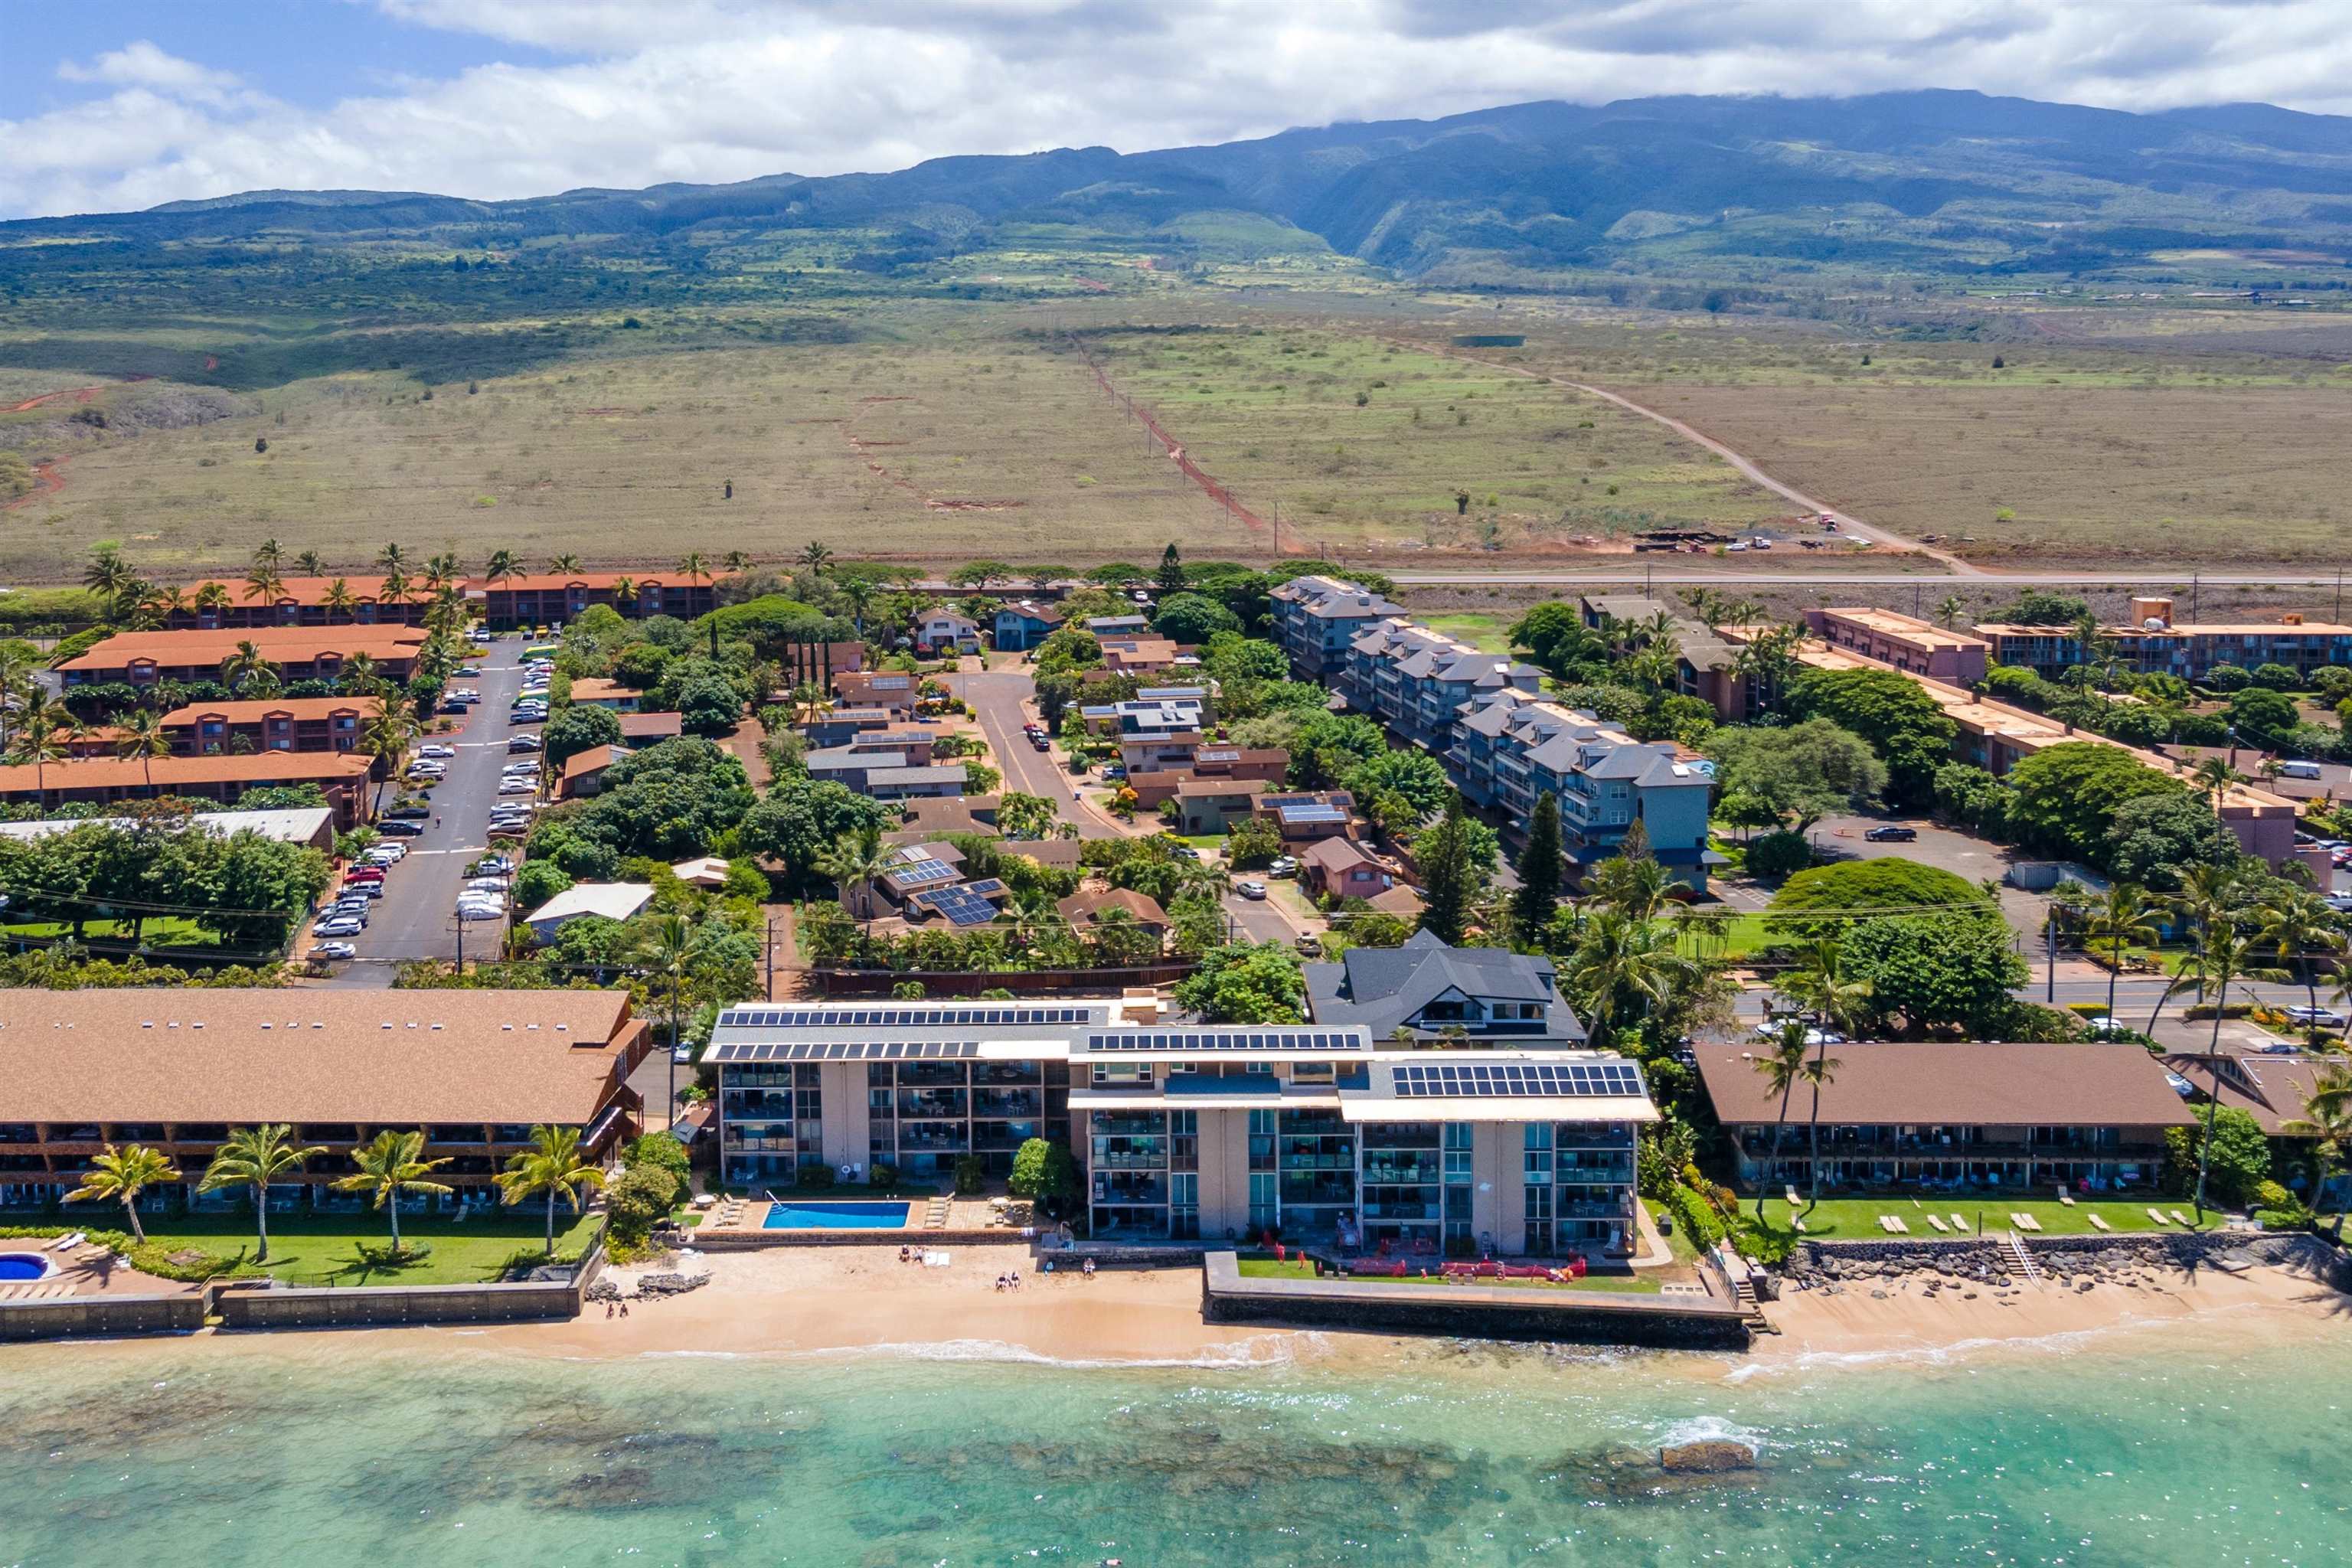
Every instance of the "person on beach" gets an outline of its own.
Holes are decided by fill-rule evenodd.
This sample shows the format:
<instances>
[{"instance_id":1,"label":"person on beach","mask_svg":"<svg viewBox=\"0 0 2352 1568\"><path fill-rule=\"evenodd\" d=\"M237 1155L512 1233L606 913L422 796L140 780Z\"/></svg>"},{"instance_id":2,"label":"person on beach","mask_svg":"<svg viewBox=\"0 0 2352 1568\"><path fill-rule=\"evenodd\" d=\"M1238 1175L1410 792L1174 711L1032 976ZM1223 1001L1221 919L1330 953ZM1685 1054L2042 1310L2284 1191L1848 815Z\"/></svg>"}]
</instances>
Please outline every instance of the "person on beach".
<instances>
[{"instance_id":1,"label":"person on beach","mask_svg":"<svg viewBox=\"0 0 2352 1568\"><path fill-rule=\"evenodd\" d=\"M629 1307L626 1300L623 1300L619 1305L619 1314L624 1320L629 1316Z\"/></svg>"},{"instance_id":2,"label":"person on beach","mask_svg":"<svg viewBox=\"0 0 2352 1568\"><path fill-rule=\"evenodd\" d=\"M1084 1278L1090 1280L1094 1278L1096 1271L1095 1260L1090 1257L1083 1260L1082 1268L1082 1274Z\"/></svg>"}]
</instances>

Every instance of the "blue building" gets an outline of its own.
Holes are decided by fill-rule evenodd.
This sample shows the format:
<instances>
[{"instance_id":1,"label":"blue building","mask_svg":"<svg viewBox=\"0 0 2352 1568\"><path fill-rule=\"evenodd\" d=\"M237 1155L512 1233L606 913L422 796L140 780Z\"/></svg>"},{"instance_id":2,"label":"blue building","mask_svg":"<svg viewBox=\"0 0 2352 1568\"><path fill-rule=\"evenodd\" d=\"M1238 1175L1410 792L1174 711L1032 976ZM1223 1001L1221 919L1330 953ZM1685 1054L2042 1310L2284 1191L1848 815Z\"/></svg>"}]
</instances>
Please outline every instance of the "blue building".
<instances>
[{"instance_id":1,"label":"blue building","mask_svg":"<svg viewBox=\"0 0 2352 1568\"><path fill-rule=\"evenodd\" d=\"M1379 621L1403 614L1402 607L1367 589L1335 578L1318 575L1296 578L1271 590L1273 636L1290 659L1295 679L1312 679L1344 663L1348 648L1357 636Z\"/></svg>"}]
</instances>

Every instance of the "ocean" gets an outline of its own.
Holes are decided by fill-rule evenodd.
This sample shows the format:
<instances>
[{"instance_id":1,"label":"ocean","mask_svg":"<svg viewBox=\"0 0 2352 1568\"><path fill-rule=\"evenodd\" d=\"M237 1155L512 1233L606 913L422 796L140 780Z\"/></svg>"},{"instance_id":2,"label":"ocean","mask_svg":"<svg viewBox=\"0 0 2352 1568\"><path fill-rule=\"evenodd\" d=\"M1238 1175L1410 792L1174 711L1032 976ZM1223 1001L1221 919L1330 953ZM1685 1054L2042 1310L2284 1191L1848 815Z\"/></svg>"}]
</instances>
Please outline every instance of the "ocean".
<instances>
[{"instance_id":1,"label":"ocean","mask_svg":"<svg viewBox=\"0 0 2352 1568\"><path fill-rule=\"evenodd\" d=\"M1132 1565L1602 1563L2319 1564L2352 1556L2352 1471L2344 1461L2352 1349L2344 1340L2253 1347L2150 1334L1950 1358L1822 1358L1774 1367L1683 1353L1591 1353L1451 1342L1308 1353L1255 1365L1070 1366L974 1345L781 1358L688 1353L583 1361L488 1347L465 1334L422 1332L7 1348L0 1365L0 1563L37 1567L436 1563L478 1564ZM1723 1436L1758 1449L1752 1473L1688 1478L1657 1469L1659 1446Z\"/></svg>"}]
</instances>

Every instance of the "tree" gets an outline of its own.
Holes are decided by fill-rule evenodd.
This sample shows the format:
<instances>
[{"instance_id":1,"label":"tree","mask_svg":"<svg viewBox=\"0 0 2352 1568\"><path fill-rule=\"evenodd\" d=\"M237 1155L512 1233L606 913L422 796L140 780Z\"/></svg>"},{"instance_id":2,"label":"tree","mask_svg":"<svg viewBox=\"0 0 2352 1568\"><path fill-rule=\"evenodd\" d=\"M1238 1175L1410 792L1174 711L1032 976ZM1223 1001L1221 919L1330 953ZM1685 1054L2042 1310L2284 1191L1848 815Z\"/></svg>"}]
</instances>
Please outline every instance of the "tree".
<instances>
[{"instance_id":1,"label":"tree","mask_svg":"<svg viewBox=\"0 0 2352 1568\"><path fill-rule=\"evenodd\" d=\"M251 639L240 639L232 653L222 659L220 667L221 679L234 697L251 696L265 697L278 690L280 679L279 668L269 660Z\"/></svg>"},{"instance_id":2,"label":"tree","mask_svg":"<svg viewBox=\"0 0 2352 1568\"><path fill-rule=\"evenodd\" d=\"M1525 941L1549 925L1557 909L1563 868L1562 849L1558 802L1552 791L1541 792L1530 816L1527 841L1516 867L1520 885L1511 897L1513 928Z\"/></svg>"},{"instance_id":3,"label":"tree","mask_svg":"<svg viewBox=\"0 0 2352 1568\"><path fill-rule=\"evenodd\" d=\"M543 1194L546 1206L546 1253L551 1257L554 1249L554 1215L559 1196L579 1213L584 1208L584 1194L604 1185L604 1172L599 1164L583 1157L579 1145L580 1132L577 1128L542 1125L530 1129L531 1149L509 1156L504 1171L496 1178L505 1204L510 1205Z\"/></svg>"},{"instance_id":4,"label":"tree","mask_svg":"<svg viewBox=\"0 0 2352 1568\"><path fill-rule=\"evenodd\" d=\"M291 1124L266 1124L234 1129L213 1156L197 1190L205 1193L238 1184L249 1188L255 1207L258 1245L255 1261L266 1265L269 1247L267 1217L268 1186L283 1175L300 1171L310 1159L328 1152L323 1146L296 1147L291 1143Z\"/></svg>"},{"instance_id":5,"label":"tree","mask_svg":"<svg viewBox=\"0 0 2352 1568\"><path fill-rule=\"evenodd\" d=\"M2280 691L2257 685L2240 691L2231 698L2226 711L2227 721L2244 743L2266 750L2283 750L2301 719L2296 700Z\"/></svg>"},{"instance_id":6,"label":"tree","mask_svg":"<svg viewBox=\"0 0 2352 1568\"><path fill-rule=\"evenodd\" d=\"M2084 924L2084 936L2092 944L2106 946L2109 961L2106 1016L2114 1017L2116 989L2125 948L2129 945L2155 946L2161 935L2154 918L2157 912L2143 886L2126 879L2113 882L2090 910Z\"/></svg>"},{"instance_id":7,"label":"tree","mask_svg":"<svg viewBox=\"0 0 2352 1568\"><path fill-rule=\"evenodd\" d=\"M1603 907L1583 920L1559 975L1562 994L1574 1001L1587 1020L1593 1046L1602 1048L1613 1044L1622 1025L1639 1022L1669 1006L1680 994L1700 984L1706 977L1706 966L1680 953L1677 934L1665 923L1633 918L1618 909Z\"/></svg>"},{"instance_id":8,"label":"tree","mask_svg":"<svg viewBox=\"0 0 2352 1568\"><path fill-rule=\"evenodd\" d=\"M781 779L769 795L751 807L738 827L738 845L744 854L771 857L782 863L788 877L796 881L809 877L826 850L844 837L872 827L878 835L887 807L833 781L815 782L803 773Z\"/></svg>"},{"instance_id":9,"label":"tree","mask_svg":"<svg viewBox=\"0 0 2352 1568\"><path fill-rule=\"evenodd\" d=\"M1806 1068L1808 1027L1801 1019L1792 1019L1783 1024L1771 1040L1768 1050L1752 1058L1752 1068L1766 1078L1768 1092L1777 1098L1773 1148L1777 1157L1782 1141L1790 1100ZM1759 1182L1756 1201L1756 1215L1759 1227L1765 1219L1766 1184Z\"/></svg>"},{"instance_id":10,"label":"tree","mask_svg":"<svg viewBox=\"0 0 2352 1568\"><path fill-rule=\"evenodd\" d=\"M1368 801L1391 792L1401 795L1423 817L1444 807L1453 787L1443 764L1434 757L1423 752L1386 750L1367 759L1349 771L1341 782L1358 799Z\"/></svg>"},{"instance_id":11,"label":"tree","mask_svg":"<svg viewBox=\"0 0 2352 1568\"><path fill-rule=\"evenodd\" d=\"M2131 799L2115 811L2105 831L2105 848L2099 863L2119 879L2139 882L2159 892L2179 889L2183 873L2192 866L2221 867L2233 865L2243 857L2239 841L2203 798L2177 789Z\"/></svg>"},{"instance_id":12,"label":"tree","mask_svg":"<svg viewBox=\"0 0 2352 1568\"><path fill-rule=\"evenodd\" d=\"M1419 927L1450 944L1459 944L1465 932L1471 905L1487 880L1485 868L1478 864L1463 801L1457 793L1448 799L1439 824L1414 840L1413 858L1423 879L1423 906Z\"/></svg>"},{"instance_id":13,"label":"tree","mask_svg":"<svg viewBox=\"0 0 2352 1568\"><path fill-rule=\"evenodd\" d=\"M856 888L862 920L869 923L874 917L874 883L889 870L889 853L884 847L878 824L870 824L837 838L831 849L819 857L810 868L835 884L845 908L850 903L850 889Z\"/></svg>"},{"instance_id":14,"label":"tree","mask_svg":"<svg viewBox=\"0 0 2352 1568\"><path fill-rule=\"evenodd\" d=\"M2170 775L2146 765L2123 748L2096 741L2059 743L2019 761L2008 776L2012 796L2009 820L2021 837L2042 848L2102 865L2106 861L2108 828L2125 805L2146 796L2180 794L2184 786Z\"/></svg>"},{"instance_id":15,"label":"tree","mask_svg":"<svg viewBox=\"0 0 2352 1568\"><path fill-rule=\"evenodd\" d=\"M559 767L572 756L598 746L618 744L624 737L618 714L599 705L573 702L551 718L542 728L542 756L549 766Z\"/></svg>"},{"instance_id":16,"label":"tree","mask_svg":"<svg viewBox=\"0 0 2352 1568\"><path fill-rule=\"evenodd\" d=\"M1963 602L1958 595L1948 595L1937 606L1937 618L1947 630L1955 629L1965 609Z\"/></svg>"},{"instance_id":17,"label":"tree","mask_svg":"<svg viewBox=\"0 0 2352 1568\"><path fill-rule=\"evenodd\" d=\"M149 1187L182 1180L182 1173L164 1153L143 1145L131 1144L119 1151L110 1143L90 1160L90 1169L65 1201L110 1201L121 1203L135 1240L142 1246L147 1241L137 1208L139 1199Z\"/></svg>"},{"instance_id":18,"label":"tree","mask_svg":"<svg viewBox=\"0 0 2352 1568\"><path fill-rule=\"evenodd\" d=\"M2042 626L2073 626L2089 613L2089 605L2084 599L2036 589L2021 590L2017 599L1990 616L1992 621Z\"/></svg>"},{"instance_id":19,"label":"tree","mask_svg":"<svg viewBox=\"0 0 2352 1568\"><path fill-rule=\"evenodd\" d=\"M1916 913L1938 907L1983 907L1988 900L1984 889L1954 873L1900 857L1841 862L1798 871L1787 879L1770 900L1771 927L1819 940L1835 935L1853 917L1878 913Z\"/></svg>"},{"instance_id":20,"label":"tree","mask_svg":"<svg viewBox=\"0 0 2352 1568\"><path fill-rule=\"evenodd\" d=\"M2011 993L2031 978L2026 961L2014 951L2014 935L1995 911L1972 918L1955 914L1877 918L1856 922L1839 943L1843 970L1849 978L1868 983L1870 1008L1880 1024L1899 1014L1913 1035L1956 1027L1974 1038L2000 1038L2016 1005Z\"/></svg>"},{"instance_id":21,"label":"tree","mask_svg":"<svg viewBox=\"0 0 2352 1568\"><path fill-rule=\"evenodd\" d=\"M2257 942L2285 963L2299 971L2306 990L2307 1005L2315 1011L2320 955L2339 953L2346 944L2335 910L2318 895L2284 882L2274 884L2256 911ZM2321 1032L2315 1019L2307 1025L2308 1039L2315 1050L2320 1045Z\"/></svg>"},{"instance_id":22,"label":"tree","mask_svg":"<svg viewBox=\"0 0 2352 1568\"><path fill-rule=\"evenodd\" d=\"M2193 1162L2198 1173L2196 1187L2199 1224L2203 1220L2206 1195L2210 1192L2222 1205L2250 1205L2270 1171L2270 1146L2258 1121L2249 1110L2237 1107L2222 1107L2209 1098L2201 1130L2174 1127L2166 1129L2167 1160L2176 1176L2186 1174L2183 1168Z\"/></svg>"},{"instance_id":23,"label":"tree","mask_svg":"<svg viewBox=\"0 0 2352 1568\"><path fill-rule=\"evenodd\" d=\"M1058 1208L1075 1200L1080 1191L1080 1170L1068 1146L1033 1136L1018 1148L1006 1183L1011 1194Z\"/></svg>"},{"instance_id":24,"label":"tree","mask_svg":"<svg viewBox=\"0 0 2352 1568\"><path fill-rule=\"evenodd\" d=\"M1898 801L1916 805L1930 800L1936 771L1948 762L1958 728L1920 683L1892 670L1811 670L1796 679L1787 690L1786 706L1799 719L1825 719L1869 742L1887 766L1887 787Z\"/></svg>"},{"instance_id":25,"label":"tree","mask_svg":"<svg viewBox=\"0 0 2352 1568\"><path fill-rule=\"evenodd\" d=\"M1811 1058L1801 1070L1801 1079L1810 1087L1811 1103L1809 1114L1809 1178L1806 1210L1809 1215L1817 1204L1820 1181L1819 1136L1821 1090L1833 1081L1843 1061L1827 1056L1827 1036L1822 1035Z\"/></svg>"},{"instance_id":26,"label":"tree","mask_svg":"<svg viewBox=\"0 0 2352 1568\"><path fill-rule=\"evenodd\" d=\"M1848 809L1862 810L1874 805L1887 784L1888 769L1867 741L1824 718L1780 728L1724 728L1710 736L1707 751L1717 763L1717 784L1727 793L1737 791L1766 803L1782 817L1793 816L1801 834L1827 815Z\"/></svg>"},{"instance_id":27,"label":"tree","mask_svg":"<svg viewBox=\"0 0 2352 1568\"><path fill-rule=\"evenodd\" d=\"M1759 836L1747 846L1743 866L1750 877L1768 881L1801 871L1813 863L1813 852L1811 845L1801 833L1782 830Z\"/></svg>"},{"instance_id":28,"label":"tree","mask_svg":"<svg viewBox=\"0 0 2352 1568\"><path fill-rule=\"evenodd\" d=\"M1205 644L1220 632L1239 633L1243 626L1237 616L1213 599L1195 593L1179 592L1161 599L1153 613L1152 626L1160 635L1181 645Z\"/></svg>"},{"instance_id":29,"label":"tree","mask_svg":"<svg viewBox=\"0 0 2352 1568\"><path fill-rule=\"evenodd\" d=\"M1200 969L1175 986L1172 994L1179 1005L1197 1015L1203 1023L1294 1024L1302 1021L1306 985L1298 955L1279 942L1255 944L1240 943L1216 947L1202 955Z\"/></svg>"},{"instance_id":30,"label":"tree","mask_svg":"<svg viewBox=\"0 0 2352 1568\"><path fill-rule=\"evenodd\" d=\"M447 1184L425 1179L436 1170L451 1163L451 1158L423 1160L426 1134L421 1130L400 1132L382 1129L369 1144L350 1151L357 1173L333 1181L335 1190L373 1193L372 1206L388 1213L393 1251L396 1255L402 1247L398 1221L398 1199L404 1194L444 1195L455 1190Z\"/></svg>"},{"instance_id":31,"label":"tree","mask_svg":"<svg viewBox=\"0 0 2352 1568\"><path fill-rule=\"evenodd\" d=\"M1798 963L1783 972L1774 988L1826 1025L1846 1033L1856 1029L1871 1003L1874 989L1871 979L1854 973L1844 962L1840 942L1817 938L1803 949Z\"/></svg>"},{"instance_id":32,"label":"tree","mask_svg":"<svg viewBox=\"0 0 2352 1568\"><path fill-rule=\"evenodd\" d=\"M2197 1149L2198 1167L2195 1204L2200 1223L2203 1217L2221 1084L2218 1065L2220 1037L2231 984L2240 981L2284 981L2289 978L2284 971L2253 963L2254 943L2227 924L2216 923L2205 929L2200 949L2182 963L2179 973L2194 984L2201 1000L2210 993L2213 1012L2212 1027L2205 1059L2210 1091Z\"/></svg>"},{"instance_id":33,"label":"tree","mask_svg":"<svg viewBox=\"0 0 2352 1568\"><path fill-rule=\"evenodd\" d=\"M2324 1170L2332 1164L2339 1173L2352 1167L2352 1070L2341 1064L2328 1064L2318 1070L2304 1100L2304 1115L2283 1122L2280 1131L2286 1136L2315 1139ZM2340 1242L2344 1226L2345 1208L2340 1205L2333 1235Z\"/></svg>"},{"instance_id":34,"label":"tree","mask_svg":"<svg viewBox=\"0 0 2352 1568\"><path fill-rule=\"evenodd\" d=\"M136 758L142 762L144 781L151 795L154 793L151 763L154 758L173 755L173 739L164 726L163 714L151 708L141 708L118 715L114 724L119 734L113 745L116 755L124 759Z\"/></svg>"},{"instance_id":35,"label":"tree","mask_svg":"<svg viewBox=\"0 0 2352 1568\"><path fill-rule=\"evenodd\" d=\"M1156 574L1157 586L1160 595L1172 595L1181 593L1186 588L1186 576L1179 546L1171 541L1164 549Z\"/></svg>"},{"instance_id":36,"label":"tree","mask_svg":"<svg viewBox=\"0 0 2352 1568\"><path fill-rule=\"evenodd\" d=\"M1058 819L1056 803L1041 796L1017 792L1008 792L1000 800L997 824L1000 834L1008 840L1042 840L1051 833Z\"/></svg>"}]
</instances>

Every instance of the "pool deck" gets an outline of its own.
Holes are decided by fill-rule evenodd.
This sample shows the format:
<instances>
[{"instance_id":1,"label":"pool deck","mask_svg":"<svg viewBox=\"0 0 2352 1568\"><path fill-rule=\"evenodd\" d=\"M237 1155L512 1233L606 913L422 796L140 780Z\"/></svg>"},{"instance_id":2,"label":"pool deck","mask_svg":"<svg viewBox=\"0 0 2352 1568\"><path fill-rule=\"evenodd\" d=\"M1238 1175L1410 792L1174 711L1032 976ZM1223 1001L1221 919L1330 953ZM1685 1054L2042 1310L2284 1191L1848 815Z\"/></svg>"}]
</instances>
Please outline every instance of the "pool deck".
<instances>
[{"instance_id":1,"label":"pool deck","mask_svg":"<svg viewBox=\"0 0 2352 1568\"><path fill-rule=\"evenodd\" d=\"M768 1246L924 1243L983 1237L991 1240L1018 1240L1021 1228L1029 1224L1030 1205L1023 1201L974 1197L893 1199L860 1197L851 1188L839 1193L795 1194L779 1204L765 1199L744 1201L734 1225L719 1226L716 1210L706 1212L699 1226L683 1233L685 1244L723 1250ZM907 1219L899 1225L769 1229L765 1224L770 1209L804 1204L899 1203L908 1204Z\"/></svg>"},{"instance_id":2,"label":"pool deck","mask_svg":"<svg viewBox=\"0 0 2352 1568\"><path fill-rule=\"evenodd\" d=\"M110 1295L145 1296L195 1293L199 1286L156 1278L138 1271L110 1252L87 1243L68 1255L47 1251L53 1238L23 1238L0 1241L0 1252L38 1252L50 1260L55 1268L40 1280L0 1282L0 1303Z\"/></svg>"}]
</instances>

